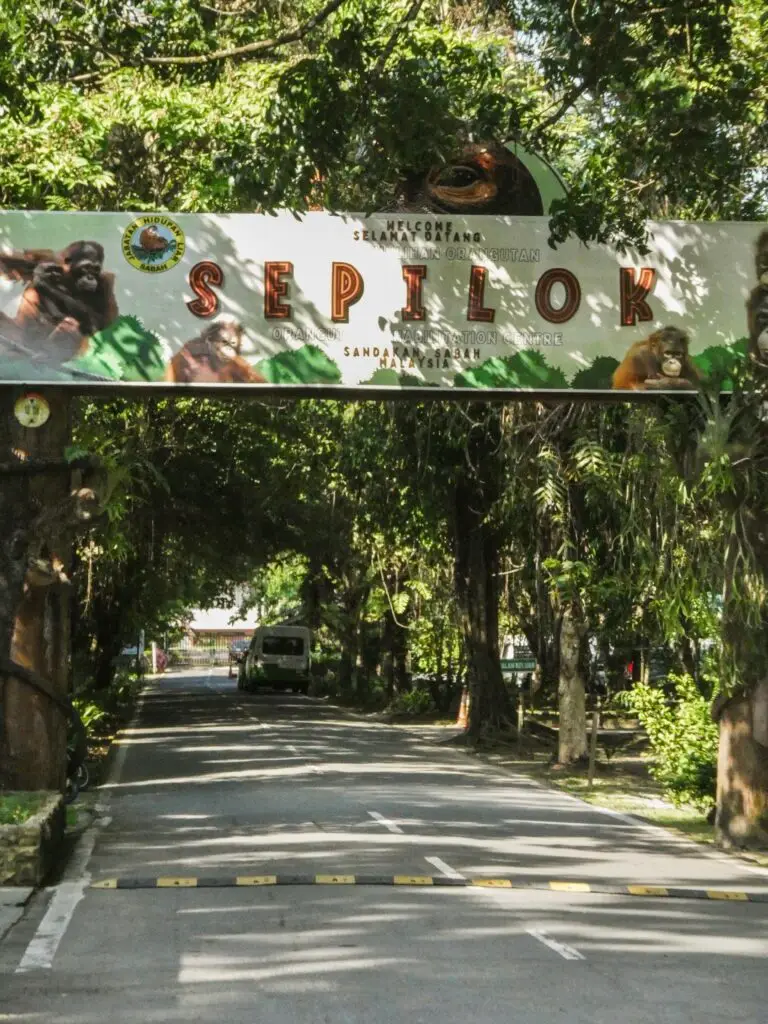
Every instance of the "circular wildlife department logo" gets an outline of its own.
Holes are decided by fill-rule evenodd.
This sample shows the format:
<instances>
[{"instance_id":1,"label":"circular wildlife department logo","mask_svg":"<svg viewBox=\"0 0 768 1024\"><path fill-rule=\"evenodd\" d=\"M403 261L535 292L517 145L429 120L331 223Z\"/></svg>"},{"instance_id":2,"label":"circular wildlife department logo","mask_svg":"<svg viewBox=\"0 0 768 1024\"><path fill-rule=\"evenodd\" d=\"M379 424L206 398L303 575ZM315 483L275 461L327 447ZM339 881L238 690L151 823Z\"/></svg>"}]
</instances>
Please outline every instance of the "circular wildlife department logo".
<instances>
[{"instance_id":1,"label":"circular wildlife department logo","mask_svg":"<svg viewBox=\"0 0 768 1024\"><path fill-rule=\"evenodd\" d=\"M134 220L123 233L122 244L123 254L130 265L141 271L149 273L157 273L172 269L182 258L185 251L185 240L183 231L172 219L162 216L145 216Z\"/></svg>"}]
</instances>

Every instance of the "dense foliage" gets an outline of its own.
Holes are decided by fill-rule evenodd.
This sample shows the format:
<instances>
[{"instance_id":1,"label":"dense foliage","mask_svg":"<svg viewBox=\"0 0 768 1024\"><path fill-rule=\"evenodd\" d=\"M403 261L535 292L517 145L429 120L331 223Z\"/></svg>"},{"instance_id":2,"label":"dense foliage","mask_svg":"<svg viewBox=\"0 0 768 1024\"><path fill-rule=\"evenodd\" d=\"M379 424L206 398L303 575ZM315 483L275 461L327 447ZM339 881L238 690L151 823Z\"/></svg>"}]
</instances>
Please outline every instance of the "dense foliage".
<instances>
[{"instance_id":1,"label":"dense foliage","mask_svg":"<svg viewBox=\"0 0 768 1024\"><path fill-rule=\"evenodd\" d=\"M512 705L499 668L499 633L523 634L536 655L536 699L554 699L568 660L570 708L601 665L612 688L622 688L628 661L641 685L634 695L658 752L665 785L685 797L707 789L714 726L703 724L709 696L680 681L680 710L670 713L648 681L653 652L697 679L699 646L714 642L723 694L747 690L766 673L765 430L758 403L738 388L727 411L714 402L646 406L440 405L226 402L177 400L82 402L76 445L100 456L110 473L106 515L78 544L76 638L77 670L108 686L114 653L143 629L154 636L181 620L189 605L233 599L235 583L251 586L252 602L272 618L299 607L332 657L332 684L344 699L422 707L455 708L462 680L473 685L472 733L509 727ZM473 138L515 139L552 160L570 188L550 222L553 243L574 231L584 239L643 242L646 218L757 219L768 217L768 15L761 0L676 0L651 7L642 0L317 0L253 3L248 0L77 0L0 1L0 206L36 209L221 211L389 208L414 176ZM560 756L580 757L584 747L577 735Z\"/></svg>"},{"instance_id":2,"label":"dense foliage","mask_svg":"<svg viewBox=\"0 0 768 1024\"><path fill-rule=\"evenodd\" d=\"M718 739L718 728L711 717L711 694L704 695L689 676L670 676L674 697L670 702L664 690L641 683L622 695L627 706L639 716L647 732L655 758L651 766L651 773L663 787L665 793L676 803L688 803L708 811L714 806Z\"/></svg>"}]
</instances>

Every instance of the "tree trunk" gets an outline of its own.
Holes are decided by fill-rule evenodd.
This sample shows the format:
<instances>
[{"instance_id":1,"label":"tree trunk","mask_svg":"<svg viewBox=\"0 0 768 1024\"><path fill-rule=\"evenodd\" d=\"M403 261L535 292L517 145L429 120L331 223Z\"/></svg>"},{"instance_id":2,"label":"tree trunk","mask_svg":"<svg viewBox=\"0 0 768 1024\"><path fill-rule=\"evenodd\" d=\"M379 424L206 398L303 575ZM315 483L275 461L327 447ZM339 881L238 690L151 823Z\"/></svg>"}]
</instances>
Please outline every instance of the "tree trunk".
<instances>
[{"instance_id":1,"label":"tree trunk","mask_svg":"<svg viewBox=\"0 0 768 1024\"><path fill-rule=\"evenodd\" d=\"M342 594L343 621L342 634L342 651L340 663L340 688L343 696L348 699L358 695L358 684L361 666L361 647L362 639L361 632L362 614L368 594L368 588L352 584Z\"/></svg>"},{"instance_id":2,"label":"tree trunk","mask_svg":"<svg viewBox=\"0 0 768 1024\"><path fill-rule=\"evenodd\" d=\"M566 765L585 760L587 755L586 703L585 684L580 668L580 650L585 631L585 625L579 609L568 604L563 611L560 628L560 665L558 694L559 710L558 763Z\"/></svg>"},{"instance_id":3,"label":"tree trunk","mask_svg":"<svg viewBox=\"0 0 768 1024\"><path fill-rule=\"evenodd\" d=\"M538 701L542 701L555 696L558 687L559 673L559 630L554 613L551 599L543 585L540 586L537 578L536 587L537 595L535 619L520 622L521 629L536 660L531 689L532 707Z\"/></svg>"},{"instance_id":4,"label":"tree trunk","mask_svg":"<svg viewBox=\"0 0 768 1024\"><path fill-rule=\"evenodd\" d=\"M387 614L384 619L382 642L381 675L386 699L388 704L392 703L395 693L394 633L396 629L395 624L391 614Z\"/></svg>"},{"instance_id":5,"label":"tree trunk","mask_svg":"<svg viewBox=\"0 0 768 1024\"><path fill-rule=\"evenodd\" d=\"M92 667L93 686L98 691L106 690L112 685L116 672L115 663L125 643L128 627L121 613L121 609L129 610L129 603L132 599L130 589L126 587L125 591L107 592L96 597L93 601L91 619L93 626L93 649L89 654Z\"/></svg>"},{"instance_id":6,"label":"tree trunk","mask_svg":"<svg viewBox=\"0 0 768 1024\"><path fill-rule=\"evenodd\" d=\"M719 717L720 736L718 758L716 830L720 841L725 847L742 847L765 844L768 840L768 681L764 681L747 695L736 696L722 706Z\"/></svg>"},{"instance_id":7,"label":"tree trunk","mask_svg":"<svg viewBox=\"0 0 768 1024\"><path fill-rule=\"evenodd\" d=\"M408 649L406 629L401 626L395 625L392 650L393 658L393 676L395 689L399 693L409 692L412 688L408 670Z\"/></svg>"},{"instance_id":8,"label":"tree trunk","mask_svg":"<svg viewBox=\"0 0 768 1024\"><path fill-rule=\"evenodd\" d=\"M684 634L677 644L675 653L683 673L689 675L692 679L697 680L698 673L697 654L694 644L688 635Z\"/></svg>"},{"instance_id":9,"label":"tree trunk","mask_svg":"<svg viewBox=\"0 0 768 1024\"><path fill-rule=\"evenodd\" d=\"M116 673L115 659L120 655L121 646L110 643L105 647L100 646L94 657L93 684L96 691L107 691L113 683Z\"/></svg>"},{"instance_id":10,"label":"tree trunk","mask_svg":"<svg viewBox=\"0 0 768 1024\"><path fill-rule=\"evenodd\" d=\"M470 486L459 484L456 489L455 528L455 563L457 595L466 650L470 703L468 738L474 741L486 732L490 734L511 726L512 715L500 665L498 609L499 599L498 544L482 513L478 493Z\"/></svg>"},{"instance_id":11,"label":"tree trunk","mask_svg":"<svg viewBox=\"0 0 768 1024\"><path fill-rule=\"evenodd\" d=\"M69 691L70 639L70 588L64 574L69 571L71 542L65 513L71 487L71 474L65 469L5 476L0 487L0 546L0 657L30 669L44 680L48 689L62 700ZM0 786L24 790L63 790L66 762L66 719L62 708L21 681L5 676L2 682L2 733L0 740ZM70 398L60 394L47 395L51 417L41 428L25 429L16 421L13 411L13 395L4 400L0 414L0 461L9 465L20 459L19 452L28 460L63 461L65 448L71 443Z\"/></svg>"},{"instance_id":12,"label":"tree trunk","mask_svg":"<svg viewBox=\"0 0 768 1024\"><path fill-rule=\"evenodd\" d=\"M0 483L0 657L10 659L17 611L22 600L27 569L30 540L29 531L28 480L20 476L3 477ZM3 674L0 678L0 788L18 788L18 780L24 773L27 741L15 744L18 725L24 730L25 722L32 721L35 735L40 731L37 725L45 711L42 702L46 698L37 695L25 685ZM16 442L11 401L6 398L2 404L0 416L0 459L10 461Z\"/></svg>"}]
</instances>

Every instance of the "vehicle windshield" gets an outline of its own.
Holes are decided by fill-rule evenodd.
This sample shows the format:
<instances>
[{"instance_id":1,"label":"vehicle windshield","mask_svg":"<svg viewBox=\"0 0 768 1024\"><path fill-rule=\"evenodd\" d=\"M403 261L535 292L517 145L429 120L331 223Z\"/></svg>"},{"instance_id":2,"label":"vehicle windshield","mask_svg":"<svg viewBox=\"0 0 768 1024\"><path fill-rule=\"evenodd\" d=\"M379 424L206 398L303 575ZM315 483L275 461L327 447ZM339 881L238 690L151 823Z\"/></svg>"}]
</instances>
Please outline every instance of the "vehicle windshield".
<instances>
[{"instance_id":1,"label":"vehicle windshield","mask_svg":"<svg viewBox=\"0 0 768 1024\"><path fill-rule=\"evenodd\" d=\"M304 653L304 641L301 637L271 636L263 638L262 645L262 654L267 655L292 656L302 656Z\"/></svg>"}]
</instances>

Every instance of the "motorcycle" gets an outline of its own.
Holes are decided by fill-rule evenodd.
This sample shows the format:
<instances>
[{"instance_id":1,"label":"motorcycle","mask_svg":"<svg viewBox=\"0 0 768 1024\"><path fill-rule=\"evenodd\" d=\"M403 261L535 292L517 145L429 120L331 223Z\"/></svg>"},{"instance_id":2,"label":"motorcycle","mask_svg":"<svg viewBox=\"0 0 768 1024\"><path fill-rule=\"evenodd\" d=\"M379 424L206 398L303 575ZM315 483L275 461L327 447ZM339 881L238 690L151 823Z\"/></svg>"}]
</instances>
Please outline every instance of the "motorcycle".
<instances>
[{"instance_id":1,"label":"motorcycle","mask_svg":"<svg viewBox=\"0 0 768 1024\"><path fill-rule=\"evenodd\" d=\"M65 801L68 805L75 800L80 791L86 789L90 781L88 768L86 762L88 751L87 731L75 706L69 701L69 716L67 734L67 759Z\"/></svg>"}]
</instances>

